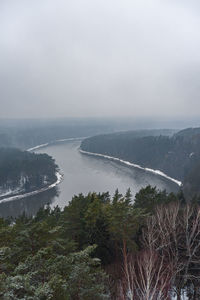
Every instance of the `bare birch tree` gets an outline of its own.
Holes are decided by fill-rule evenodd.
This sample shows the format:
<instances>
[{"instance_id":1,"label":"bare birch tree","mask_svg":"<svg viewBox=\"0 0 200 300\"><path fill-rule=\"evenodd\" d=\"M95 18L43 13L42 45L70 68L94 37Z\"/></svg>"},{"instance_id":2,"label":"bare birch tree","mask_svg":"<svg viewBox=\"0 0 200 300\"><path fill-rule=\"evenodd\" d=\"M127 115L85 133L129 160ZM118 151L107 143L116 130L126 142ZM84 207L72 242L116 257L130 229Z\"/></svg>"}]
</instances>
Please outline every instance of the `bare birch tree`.
<instances>
[{"instance_id":1,"label":"bare birch tree","mask_svg":"<svg viewBox=\"0 0 200 300\"><path fill-rule=\"evenodd\" d=\"M124 278L127 284L127 295L126 299L135 300L165 300L170 299L169 295L171 284L170 285L171 277L171 265L165 265L164 261L155 251L147 250L143 250L133 257L129 256L128 261L128 266L127 268L128 272L126 272Z\"/></svg>"},{"instance_id":2,"label":"bare birch tree","mask_svg":"<svg viewBox=\"0 0 200 300\"><path fill-rule=\"evenodd\" d=\"M200 292L199 288L200 284L200 206L189 204L181 205L178 201L170 204L158 206L155 210L154 215L147 218L146 226L143 230L142 245L143 250L139 252L136 256L125 255L124 264L124 294L127 294L125 299L136 300L164 300L171 299L170 293L173 289L177 296L177 300L181 300L183 292L188 288L190 292L190 299L196 300L200 298Z\"/></svg>"},{"instance_id":3,"label":"bare birch tree","mask_svg":"<svg viewBox=\"0 0 200 300\"><path fill-rule=\"evenodd\" d=\"M178 203L173 203L169 205L157 207L154 216L148 218L146 230L143 232L144 238L144 245L145 247L155 251L164 259L165 263L169 262L173 267L173 274L172 278L174 287L176 287L177 299L181 299L181 292L186 286L188 282L192 283L195 291L197 284L200 285L200 207L191 204L187 204L183 207Z\"/></svg>"}]
</instances>

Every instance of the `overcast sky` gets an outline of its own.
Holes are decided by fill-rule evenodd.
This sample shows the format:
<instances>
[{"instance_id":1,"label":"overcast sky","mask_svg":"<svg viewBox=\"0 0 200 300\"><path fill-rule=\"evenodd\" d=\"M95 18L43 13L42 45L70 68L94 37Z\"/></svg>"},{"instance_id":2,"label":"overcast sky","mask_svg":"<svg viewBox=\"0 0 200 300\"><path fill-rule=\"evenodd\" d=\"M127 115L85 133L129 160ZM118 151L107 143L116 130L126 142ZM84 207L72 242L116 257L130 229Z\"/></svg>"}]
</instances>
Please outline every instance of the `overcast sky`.
<instances>
[{"instance_id":1,"label":"overcast sky","mask_svg":"<svg viewBox=\"0 0 200 300\"><path fill-rule=\"evenodd\" d=\"M82 117L119 116L148 117L157 116L172 117L200 116L200 0L194 0L58 0L0 0L0 117L8 118L31 117Z\"/></svg>"}]
</instances>

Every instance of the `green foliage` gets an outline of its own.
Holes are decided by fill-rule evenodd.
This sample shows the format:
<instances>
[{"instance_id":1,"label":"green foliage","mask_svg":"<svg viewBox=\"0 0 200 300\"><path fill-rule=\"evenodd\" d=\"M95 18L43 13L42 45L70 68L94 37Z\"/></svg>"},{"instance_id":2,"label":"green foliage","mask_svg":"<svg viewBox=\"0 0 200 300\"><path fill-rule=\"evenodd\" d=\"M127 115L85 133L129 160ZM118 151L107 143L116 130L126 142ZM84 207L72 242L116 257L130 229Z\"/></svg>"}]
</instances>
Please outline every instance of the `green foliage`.
<instances>
[{"instance_id":1,"label":"green foliage","mask_svg":"<svg viewBox=\"0 0 200 300\"><path fill-rule=\"evenodd\" d=\"M173 192L168 194L165 190L161 191L159 190L155 187L148 186L146 187L141 189L135 196L134 204L134 208L142 209L145 213L149 214L153 214L156 207L163 204L168 204L174 202L179 202L183 204L185 203L185 199L182 191L180 191L176 196Z\"/></svg>"},{"instance_id":2,"label":"green foliage","mask_svg":"<svg viewBox=\"0 0 200 300\"><path fill-rule=\"evenodd\" d=\"M137 251L141 228L148 213L153 213L154 206L163 203L167 203L174 200L178 201L177 197L172 194L168 195L164 192L159 192L154 188L148 187L137 194L134 204L130 190L123 197L117 189L112 199L108 193L97 194L92 192L85 196L81 194L73 197L72 201L61 211L57 206L52 210L48 207L39 210L34 218L23 215L12 222L0 219L0 298L4 300L18 299L43 300L49 299L62 300L78 300L109 299L108 278L102 269L101 264L105 267L123 261L123 255L127 252L133 253Z\"/></svg>"},{"instance_id":3,"label":"green foliage","mask_svg":"<svg viewBox=\"0 0 200 300\"><path fill-rule=\"evenodd\" d=\"M144 209L147 213L152 212L154 208L158 205L162 203L167 203L168 201L168 196L166 192L167 191L158 191L156 188L156 187L147 186L146 188L142 188L135 196L134 207Z\"/></svg>"},{"instance_id":4,"label":"green foliage","mask_svg":"<svg viewBox=\"0 0 200 300\"><path fill-rule=\"evenodd\" d=\"M108 220L109 227L109 231L112 239L119 244L119 248L121 247L121 243L124 243L132 249L136 248L135 239L137 233L142 223L144 216L142 209L135 208L131 201L131 194L129 189L124 197L118 193L118 190L115 191L112 203L108 207L106 212Z\"/></svg>"},{"instance_id":5,"label":"green foliage","mask_svg":"<svg viewBox=\"0 0 200 300\"><path fill-rule=\"evenodd\" d=\"M0 219L0 274L2 281L0 287L0 298L5 299L56 299L60 300L73 299L107 299L109 294L106 281L106 277L100 266L100 260L94 257L98 254L99 257L109 255L103 251L104 247L108 247L109 235L104 214L104 208L109 202L107 193L97 195L94 193L86 196L81 195L74 197L69 205L62 211L57 207L51 211L49 207L40 210L34 218L28 218L24 215L16 219L15 223L10 223ZM88 246L97 242L98 246Z\"/></svg>"},{"instance_id":6,"label":"green foliage","mask_svg":"<svg viewBox=\"0 0 200 300\"><path fill-rule=\"evenodd\" d=\"M94 249L94 245L93 247L89 247L82 251L76 253L72 253L67 256L59 255L55 255L50 248L40 249L35 256L28 256L26 260L18 265L15 269L12 276L6 277L4 273L1 275L5 284L2 284L0 292L3 299L55 299L59 300L76 299L108 299L108 292L105 287L106 276L100 268L100 260L90 257L91 253Z\"/></svg>"}]
</instances>

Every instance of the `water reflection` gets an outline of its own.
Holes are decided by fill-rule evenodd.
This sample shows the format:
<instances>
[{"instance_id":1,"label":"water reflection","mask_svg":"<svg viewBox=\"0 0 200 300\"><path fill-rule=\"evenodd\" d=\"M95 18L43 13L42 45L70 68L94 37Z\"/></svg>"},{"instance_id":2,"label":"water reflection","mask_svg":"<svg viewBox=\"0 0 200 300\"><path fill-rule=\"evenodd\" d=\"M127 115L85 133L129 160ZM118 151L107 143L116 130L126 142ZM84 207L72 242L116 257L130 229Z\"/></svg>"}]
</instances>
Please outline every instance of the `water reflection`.
<instances>
[{"instance_id":1,"label":"water reflection","mask_svg":"<svg viewBox=\"0 0 200 300\"><path fill-rule=\"evenodd\" d=\"M10 217L16 217L24 213L28 216L35 215L40 208L47 204L51 204L55 198L56 197L58 197L58 191L57 187L52 189L44 192L40 194L21 199L13 201L1 203L0 206L0 216L5 218Z\"/></svg>"}]
</instances>

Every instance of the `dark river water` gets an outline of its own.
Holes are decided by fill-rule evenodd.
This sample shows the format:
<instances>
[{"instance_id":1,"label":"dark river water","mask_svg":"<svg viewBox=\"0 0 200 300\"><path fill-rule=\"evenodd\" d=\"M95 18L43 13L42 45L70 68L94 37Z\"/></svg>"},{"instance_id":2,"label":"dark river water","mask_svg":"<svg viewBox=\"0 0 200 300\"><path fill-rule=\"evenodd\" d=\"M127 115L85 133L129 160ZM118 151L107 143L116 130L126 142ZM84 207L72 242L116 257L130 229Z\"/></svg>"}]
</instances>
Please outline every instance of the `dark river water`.
<instances>
[{"instance_id":1,"label":"dark river water","mask_svg":"<svg viewBox=\"0 0 200 300\"><path fill-rule=\"evenodd\" d=\"M61 171L64 175L63 181L55 188L37 195L18 200L8 202L0 203L0 215L4 217L11 216L15 217L23 213L35 215L38 209L48 203L53 207L57 205L63 208L72 198L76 194L82 193L86 194L93 191L98 192L104 192L109 191L112 196L114 192L118 187L120 193L124 194L130 186L133 196L143 187L149 185L156 186L160 189L165 189L169 192L175 192L180 188L176 184L158 175L131 167L126 166L118 162L115 162L107 159L89 156L82 154L78 151L80 145L80 141L69 141L71 142L60 143L60 144L48 146L37 150L36 153L46 153L53 157L59 166Z\"/></svg>"}]
</instances>

